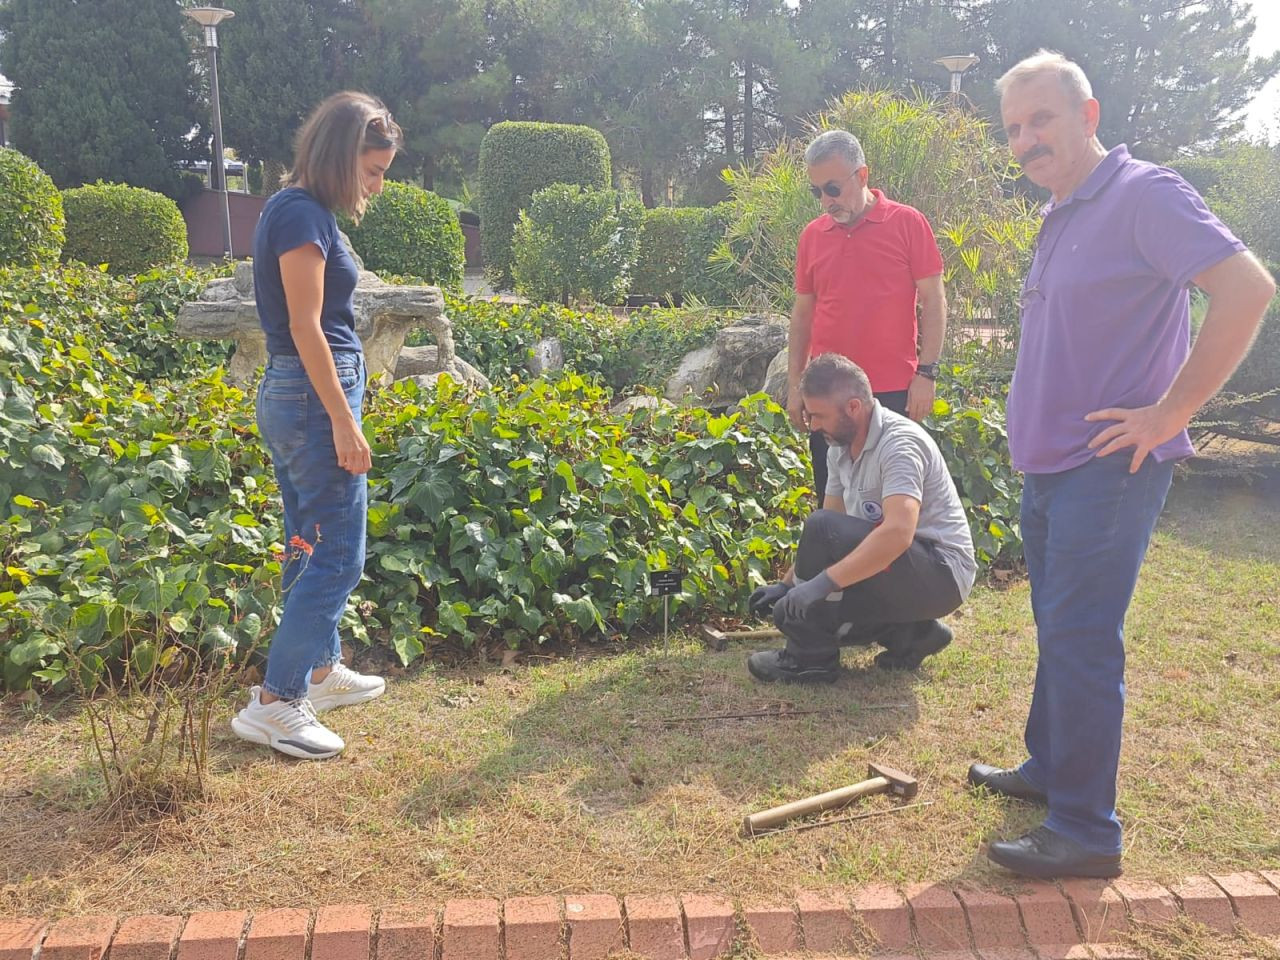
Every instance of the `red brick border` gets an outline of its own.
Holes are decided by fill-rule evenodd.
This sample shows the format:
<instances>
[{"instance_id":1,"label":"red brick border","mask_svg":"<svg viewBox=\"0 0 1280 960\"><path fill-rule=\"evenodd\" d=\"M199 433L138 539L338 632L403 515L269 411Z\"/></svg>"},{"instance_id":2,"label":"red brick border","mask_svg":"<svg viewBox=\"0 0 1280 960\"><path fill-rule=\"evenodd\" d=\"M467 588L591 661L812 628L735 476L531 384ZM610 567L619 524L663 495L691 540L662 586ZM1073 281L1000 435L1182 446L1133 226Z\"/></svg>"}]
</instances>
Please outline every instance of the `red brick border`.
<instances>
[{"instance_id":1,"label":"red brick border","mask_svg":"<svg viewBox=\"0 0 1280 960\"><path fill-rule=\"evenodd\" d=\"M1026 882L1011 895L921 883L901 890L879 884L850 890L801 891L791 900L749 901L739 904L717 894L628 895L623 902L609 895L452 900L442 905L409 901L376 909L364 904L328 905L317 910L285 909L193 913L188 918L152 915L71 917L52 923L39 918L0 918L0 960L601 960L625 950L650 960L716 960L750 941L763 956L794 956L802 951L862 957L870 947L878 958L931 957L994 960L1124 958L1129 953L1116 942L1132 924L1167 921L1182 913L1225 932L1240 927L1263 937L1280 937L1280 870L1189 878L1171 887L1131 880Z\"/></svg>"}]
</instances>

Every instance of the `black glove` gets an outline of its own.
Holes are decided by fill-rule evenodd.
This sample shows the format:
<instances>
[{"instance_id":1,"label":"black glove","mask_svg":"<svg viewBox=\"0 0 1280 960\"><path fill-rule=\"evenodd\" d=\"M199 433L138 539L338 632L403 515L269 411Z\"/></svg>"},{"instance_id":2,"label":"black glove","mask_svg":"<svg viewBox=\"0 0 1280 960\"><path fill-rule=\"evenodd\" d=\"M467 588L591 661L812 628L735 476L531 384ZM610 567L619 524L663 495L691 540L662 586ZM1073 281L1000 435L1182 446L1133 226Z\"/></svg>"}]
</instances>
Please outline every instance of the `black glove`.
<instances>
[{"instance_id":1,"label":"black glove","mask_svg":"<svg viewBox=\"0 0 1280 960\"><path fill-rule=\"evenodd\" d=\"M782 582L778 582L760 587L753 591L749 599L749 611L754 615L763 617L768 615L778 601L788 593L793 585Z\"/></svg>"},{"instance_id":2,"label":"black glove","mask_svg":"<svg viewBox=\"0 0 1280 960\"><path fill-rule=\"evenodd\" d=\"M816 576L791 590L780 602L775 612L775 621L782 619L795 621L804 619L814 605L839 589L828 573L824 570Z\"/></svg>"}]
</instances>

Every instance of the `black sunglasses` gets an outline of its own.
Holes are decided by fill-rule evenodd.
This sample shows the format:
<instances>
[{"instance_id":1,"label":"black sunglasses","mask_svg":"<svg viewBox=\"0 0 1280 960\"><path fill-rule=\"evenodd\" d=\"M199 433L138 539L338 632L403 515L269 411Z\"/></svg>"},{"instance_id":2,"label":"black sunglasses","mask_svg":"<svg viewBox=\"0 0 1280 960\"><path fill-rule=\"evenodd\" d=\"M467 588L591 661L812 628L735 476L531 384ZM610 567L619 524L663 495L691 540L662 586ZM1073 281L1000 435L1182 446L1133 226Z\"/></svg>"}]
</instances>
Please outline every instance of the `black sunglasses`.
<instances>
[{"instance_id":1,"label":"black sunglasses","mask_svg":"<svg viewBox=\"0 0 1280 960\"><path fill-rule=\"evenodd\" d=\"M834 198L839 197L842 191L842 187L837 185L848 181L853 178L854 174L850 174L849 176L840 181L829 181L821 187L810 185L809 190L814 199L819 199L824 192L828 197Z\"/></svg>"}]
</instances>

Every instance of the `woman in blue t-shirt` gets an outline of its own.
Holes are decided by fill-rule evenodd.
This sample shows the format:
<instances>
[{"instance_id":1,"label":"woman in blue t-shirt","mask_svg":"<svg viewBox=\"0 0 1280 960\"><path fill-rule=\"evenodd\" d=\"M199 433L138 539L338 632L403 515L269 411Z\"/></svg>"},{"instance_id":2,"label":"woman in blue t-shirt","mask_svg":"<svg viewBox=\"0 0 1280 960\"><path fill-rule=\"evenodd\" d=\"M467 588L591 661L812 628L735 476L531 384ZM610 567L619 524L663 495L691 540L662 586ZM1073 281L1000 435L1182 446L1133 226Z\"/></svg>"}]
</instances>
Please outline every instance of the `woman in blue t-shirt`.
<instances>
[{"instance_id":1,"label":"woman in blue t-shirt","mask_svg":"<svg viewBox=\"0 0 1280 960\"><path fill-rule=\"evenodd\" d=\"M281 190L266 203L254 236L253 265L256 301L270 356L257 396L257 426L270 451L283 502L288 550L283 579L285 598L281 620L271 643L263 684L252 688L250 702L231 722L236 735L295 757L324 759L341 753L345 742L316 719L316 712L374 699L386 689L383 678L359 675L342 664L338 625L364 567L368 473L372 454L361 428L361 410L367 374L354 322L353 297L359 270L339 235L335 211L359 220L371 195L382 191L384 176L402 142L402 133L381 101L361 93L345 92L330 96L316 108L297 136L294 165Z\"/></svg>"}]
</instances>

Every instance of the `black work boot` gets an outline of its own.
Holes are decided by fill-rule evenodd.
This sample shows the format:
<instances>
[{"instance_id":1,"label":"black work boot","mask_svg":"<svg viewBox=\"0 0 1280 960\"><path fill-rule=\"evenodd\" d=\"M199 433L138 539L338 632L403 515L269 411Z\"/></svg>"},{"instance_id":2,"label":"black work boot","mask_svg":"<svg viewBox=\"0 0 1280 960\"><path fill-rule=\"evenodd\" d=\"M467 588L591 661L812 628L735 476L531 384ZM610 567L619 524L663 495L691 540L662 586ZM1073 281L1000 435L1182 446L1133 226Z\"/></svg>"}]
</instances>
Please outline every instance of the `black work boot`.
<instances>
[{"instance_id":1,"label":"black work boot","mask_svg":"<svg viewBox=\"0 0 1280 960\"><path fill-rule=\"evenodd\" d=\"M925 658L942 650L952 642L953 634L949 627L936 619L912 624L913 629L902 638L894 638L886 648L875 657L876 667L888 670L914 670L919 668Z\"/></svg>"},{"instance_id":2,"label":"black work boot","mask_svg":"<svg viewBox=\"0 0 1280 960\"><path fill-rule=\"evenodd\" d=\"M748 657L748 669L752 676L761 682L832 683L838 678L839 664L838 653L825 660L810 664L799 661L785 649L756 652Z\"/></svg>"}]
</instances>

